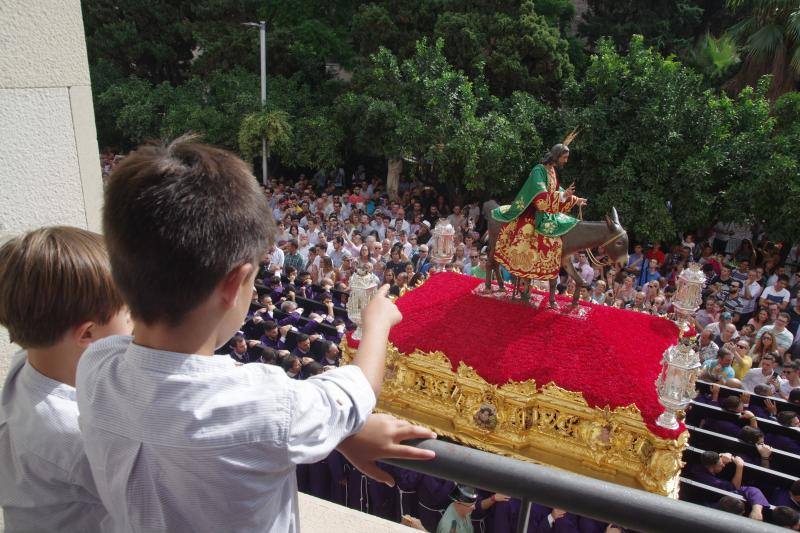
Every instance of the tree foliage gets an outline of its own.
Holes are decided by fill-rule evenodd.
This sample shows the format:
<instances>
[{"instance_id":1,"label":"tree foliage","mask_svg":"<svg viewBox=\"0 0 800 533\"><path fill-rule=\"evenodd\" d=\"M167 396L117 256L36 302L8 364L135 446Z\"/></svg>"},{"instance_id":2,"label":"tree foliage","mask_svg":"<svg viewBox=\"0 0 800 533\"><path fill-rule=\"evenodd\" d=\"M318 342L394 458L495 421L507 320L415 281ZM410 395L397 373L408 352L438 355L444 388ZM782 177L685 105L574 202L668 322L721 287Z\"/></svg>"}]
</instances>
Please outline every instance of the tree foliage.
<instances>
[{"instance_id":1,"label":"tree foliage","mask_svg":"<svg viewBox=\"0 0 800 533\"><path fill-rule=\"evenodd\" d=\"M574 8L570 0L417 0L329 1L317 0L197 0L193 3L131 0L124 5L101 0L83 4L100 145L127 149L150 138L175 136L190 131L202 133L207 141L253 156L259 152L261 135L267 134L273 156L284 166L312 169L367 163L371 172L402 170L436 180L449 190L505 198L514 194L542 153L576 126L582 126L563 179L576 181L579 193L591 199L586 217L599 217L612 205L618 208L625 224L640 237L665 238L712 223L717 217L764 222L773 236L797 238L800 126L800 99L794 91L779 98L775 86L796 87L798 17L796 3L761 0L592 0L574 35ZM268 98L264 107L259 98L259 31L241 23L264 20L268 29ZM721 89L736 70L737 57L742 61L730 98ZM343 67L343 76L334 76L330 63Z\"/></svg>"},{"instance_id":2,"label":"tree foliage","mask_svg":"<svg viewBox=\"0 0 800 533\"><path fill-rule=\"evenodd\" d=\"M764 219L774 235L797 236L798 232L783 218L796 210L792 191L800 185L800 166L787 147L798 138L779 134L766 97L767 80L756 90L748 89L734 99L703 90L701 77L673 59L665 58L645 46L641 36L630 41L628 55L618 53L610 41L601 41L584 81L576 86L569 100L572 110L571 122L583 127L569 169L580 190L592 199L591 213L596 217L615 205L626 225L639 235L655 238L672 238L679 232L709 225L719 218L752 222ZM786 194L777 193L774 183L786 185Z\"/></svg>"},{"instance_id":3,"label":"tree foliage","mask_svg":"<svg viewBox=\"0 0 800 533\"><path fill-rule=\"evenodd\" d=\"M581 33L593 43L604 37L611 38L619 49L626 49L632 34L639 34L645 36L645 44L656 48L663 53L674 53L690 48L696 35L700 32L703 15L703 8L700 1L692 0L587 0L588 9L579 26Z\"/></svg>"},{"instance_id":4,"label":"tree foliage","mask_svg":"<svg viewBox=\"0 0 800 533\"><path fill-rule=\"evenodd\" d=\"M795 90L800 79L800 3L777 0L727 0L727 6L744 14L744 18L740 20L729 29L732 36L741 44L745 58L741 69L731 83L731 87L738 90L745 86L753 86L762 75L768 74L772 75L772 82L769 94L773 99L787 92Z\"/></svg>"}]
</instances>

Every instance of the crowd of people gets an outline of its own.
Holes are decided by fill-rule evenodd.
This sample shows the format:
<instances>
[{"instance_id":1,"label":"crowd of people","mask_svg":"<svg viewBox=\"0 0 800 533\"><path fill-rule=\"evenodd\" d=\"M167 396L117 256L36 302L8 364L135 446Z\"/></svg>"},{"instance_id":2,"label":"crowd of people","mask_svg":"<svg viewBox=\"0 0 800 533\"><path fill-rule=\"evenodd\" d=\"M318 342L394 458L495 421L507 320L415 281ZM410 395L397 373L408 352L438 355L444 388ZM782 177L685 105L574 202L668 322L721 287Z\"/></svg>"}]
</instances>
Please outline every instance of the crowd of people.
<instances>
[{"instance_id":1,"label":"crowd of people","mask_svg":"<svg viewBox=\"0 0 800 533\"><path fill-rule=\"evenodd\" d=\"M339 365L338 343L349 324L345 312L349 278L360 267L371 272L396 295L401 295L431 274L431 231L443 217L455 228L455 252L445 270L485 278L487 265L484 210L479 202L450 202L433 188L417 182L405 184L397 201L390 200L380 179L354 174L347 188L339 173L329 176L321 173L313 178L275 179L262 190L278 224L278 239L261 264L260 279L248 319L231 346L231 356L238 361L265 361L280 364L291 378L301 379ZM796 276L798 247L787 248L767 240L758 230L721 223L703 232L685 235L662 250L662 242L634 243L627 264L621 268L604 261L604 249L574 254L573 261L586 286L579 289L582 301L672 318L677 278L690 263L698 263L708 279L701 306L694 318L699 353L703 363L701 378L751 393L800 404L800 335L800 304L797 299L800 278ZM385 504L364 504L364 487L372 486L340 461L328 459L312 468L321 468L335 479L349 476L350 494L359 494L357 507L389 517ZM473 523L484 531L502 531L491 526L498 511L482 513L480 504ZM792 423L793 418L769 401L765 417ZM336 500L326 488L310 487L307 477L299 479L299 486L314 494ZM576 284L561 271L558 293L572 295ZM452 485L438 491L438 514L444 513ZM386 500L401 500L418 491L407 487ZM553 523L549 511L537 514L536 524ZM561 527L575 526L580 518L568 514ZM766 506L770 520L769 503L765 496L756 509ZM760 455L772 451L761 439ZM734 464L734 458L722 453L722 462ZM424 526L436 528L430 517ZM340 470L332 472L328 460ZM433 507L421 503L423 511Z\"/></svg>"}]
</instances>

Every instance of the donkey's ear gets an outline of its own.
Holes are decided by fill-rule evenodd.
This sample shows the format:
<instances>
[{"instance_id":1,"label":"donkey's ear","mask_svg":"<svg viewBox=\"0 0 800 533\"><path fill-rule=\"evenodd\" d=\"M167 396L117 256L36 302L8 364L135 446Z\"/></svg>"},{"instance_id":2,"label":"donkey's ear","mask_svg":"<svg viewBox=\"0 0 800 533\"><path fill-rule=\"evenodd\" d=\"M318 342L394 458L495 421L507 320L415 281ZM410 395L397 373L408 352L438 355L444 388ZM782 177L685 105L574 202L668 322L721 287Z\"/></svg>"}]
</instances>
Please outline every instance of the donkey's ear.
<instances>
[{"instance_id":1,"label":"donkey's ear","mask_svg":"<svg viewBox=\"0 0 800 533\"><path fill-rule=\"evenodd\" d=\"M605 218L606 222L608 227L612 229L615 227L614 223L611 217L608 216L610 215L606 215Z\"/></svg>"},{"instance_id":2,"label":"donkey's ear","mask_svg":"<svg viewBox=\"0 0 800 533\"><path fill-rule=\"evenodd\" d=\"M612 219L615 224L616 225L620 225L619 219L617 211L615 207L612 207Z\"/></svg>"}]
</instances>

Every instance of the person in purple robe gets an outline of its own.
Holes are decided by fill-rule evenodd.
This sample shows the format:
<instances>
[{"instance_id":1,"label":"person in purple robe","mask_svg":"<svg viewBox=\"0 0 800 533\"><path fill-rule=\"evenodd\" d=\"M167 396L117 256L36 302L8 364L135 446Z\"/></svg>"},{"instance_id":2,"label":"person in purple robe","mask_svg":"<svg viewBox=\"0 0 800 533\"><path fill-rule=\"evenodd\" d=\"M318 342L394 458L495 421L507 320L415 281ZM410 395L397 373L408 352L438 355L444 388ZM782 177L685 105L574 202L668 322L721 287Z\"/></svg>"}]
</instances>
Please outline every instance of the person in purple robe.
<instances>
[{"instance_id":1,"label":"person in purple robe","mask_svg":"<svg viewBox=\"0 0 800 533\"><path fill-rule=\"evenodd\" d=\"M327 330L323 332L323 336L325 339L338 345L340 344L346 330L346 324L341 318L337 318L333 321L332 325L336 331L335 335Z\"/></svg>"},{"instance_id":2,"label":"person in purple robe","mask_svg":"<svg viewBox=\"0 0 800 533\"><path fill-rule=\"evenodd\" d=\"M397 493L394 487L390 487L384 483L372 479L368 477L366 481L370 514L389 520L393 521L397 519L395 514ZM381 468L391 473L391 467L383 463L377 463Z\"/></svg>"},{"instance_id":3,"label":"person in purple robe","mask_svg":"<svg viewBox=\"0 0 800 533\"><path fill-rule=\"evenodd\" d=\"M750 518L761 519L761 509L770 505L763 493L759 488L741 485L745 461L741 458L727 453L720 454L713 451L704 451L701 456L700 464L695 463L688 467L687 476L696 481L725 491L738 493L745 498L751 507ZM731 462L734 466L734 474L730 481L717 477Z\"/></svg>"},{"instance_id":4,"label":"person in purple robe","mask_svg":"<svg viewBox=\"0 0 800 533\"><path fill-rule=\"evenodd\" d=\"M314 299L314 293L312 285L311 274L305 270L299 273L294 285L294 291L296 296L310 300Z\"/></svg>"},{"instance_id":5,"label":"person in purple robe","mask_svg":"<svg viewBox=\"0 0 800 533\"><path fill-rule=\"evenodd\" d=\"M740 440L752 446L748 451L741 451L740 456L748 463L758 465L766 468L770 468L770 457L772 453L772 448L764 443L764 434L760 429L749 426L744 426L737 435Z\"/></svg>"},{"instance_id":6,"label":"person in purple robe","mask_svg":"<svg viewBox=\"0 0 800 533\"><path fill-rule=\"evenodd\" d=\"M800 480L795 480L788 489L781 487L775 490L772 494L770 500L771 503L776 506L783 506L788 507L800 512Z\"/></svg>"},{"instance_id":7,"label":"person in purple robe","mask_svg":"<svg viewBox=\"0 0 800 533\"><path fill-rule=\"evenodd\" d=\"M490 523L492 532L497 533L515 531L521 508L521 501L516 498L511 498L507 501L501 502L497 502L494 506ZM533 533L541 521L552 509L538 504L533 503L530 510L527 533Z\"/></svg>"},{"instance_id":8,"label":"person in purple robe","mask_svg":"<svg viewBox=\"0 0 800 533\"><path fill-rule=\"evenodd\" d=\"M322 354L317 360L321 365L331 367L337 367L340 365L341 355L338 345L328 340L322 340L323 345Z\"/></svg>"},{"instance_id":9,"label":"person in purple robe","mask_svg":"<svg viewBox=\"0 0 800 533\"><path fill-rule=\"evenodd\" d=\"M533 533L579 533L580 531L578 524L577 516L560 509L553 508L550 512L540 519Z\"/></svg>"},{"instance_id":10,"label":"person in purple robe","mask_svg":"<svg viewBox=\"0 0 800 533\"><path fill-rule=\"evenodd\" d=\"M263 333L259 340L263 344L268 347L277 350L283 350L285 347L285 335L288 330L288 326L282 329L279 329L278 324L273 321L265 321L263 324Z\"/></svg>"},{"instance_id":11,"label":"person in purple robe","mask_svg":"<svg viewBox=\"0 0 800 533\"><path fill-rule=\"evenodd\" d=\"M800 430L797 429L800 424L797 414L793 411L780 411L776 418L781 425L792 428L796 431L798 431L796 436L792 436L774 432L767 433L765 437L765 442L769 445L773 447L793 454L800 455Z\"/></svg>"},{"instance_id":12,"label":"person in purple robe","mask_svg":"<svg viewBox=\"0 0 800 533\"><path fill-rule=\"evenodd\" d=\"M231 340L231 344L232 348L229 354L232 359L237 362L243 364L249 363L250 361L249 355L247 349L248 348L246 338L241 334L237 333Z\"/></svg>"},{"instance_id":13,"label":"person in purple robe","mask_svg":"<svg viewBox=\"0 0 800 533\"><path fill-rule=\"evenodd\" d=\"M757 421L753 413L744 409L740 397L732 395L725 398L721 401L721 405L722 409L730 413L736 414L750 425L757 428ZM705 429L736 438L742 425L732 421L709 417L704 420L702 427Z\"/></svg>"},{"instance_id":14,"label":"person in purple robe","mask_svg":"<svg viewBox=\"0 0 800 533\"><path fill-rule=\"evenodd\" d=\"M341 505L347 505L347 476L348 462L340 452L334 450L326 460L330 474L330 500Z\"/></svg>"},{"instance_id":15,"label":"person in purple robe","mask_svg":"<svg viewBox=\"0 0 800 533\"><path fill-rule=\"evenodd\" d=\"M396 513L398 517L408 516L415 517L419 516L418 508L419 509L417 493L416 489L420 481L423 474L410 470L398 467L394 467L392 473L394 477L398 494Z\"/></svg>"},{"instance_id":16,"label":"person in purple robe","mask_svg":"<svg viewBox=\"0 0 800 533\"><path fill-rule=\"evenodd\" d=\"M302 333L298 333L296 337L297 341L294 350L292 350L292 355L294 355L301 359L304 363L306 358L313 358L311 352L311 345L312 339L308 334Z\"/></svg>"},{"instance_id":17,"label":"person in purple robe","mask_svg":"<svg viewBox=\"0 0 800 533\"><path fill-rule=\"evenodd\" d=\"M347 506L353 509L359 510L366 513L369 509L369 496L368 491L367 476L351 465L350 464L347 473Z\"/></svg>"},{"instance_id":18,"label":"person in purple robe","mask_svg":"<svg viewBox=\"0 0 800 533\"><path fill-rule=\"evenodd\" d=\"M269 279L268 288L268 292L273 302L277 302L281 300L286 298L285 290L281 282L281 278L278 276L273 276Z\"/></svg>"},{"instance_id":19,"label":"person in purple robe","mask_svg":"<svg viewBox=\"0 0 800 533\"><path fill-rule=\"evenodd\" d=\"M308 465L308 493L318 498L327 500L331 500L331 473L327 458L320 461Z\"/></svg>"}]
</instances>

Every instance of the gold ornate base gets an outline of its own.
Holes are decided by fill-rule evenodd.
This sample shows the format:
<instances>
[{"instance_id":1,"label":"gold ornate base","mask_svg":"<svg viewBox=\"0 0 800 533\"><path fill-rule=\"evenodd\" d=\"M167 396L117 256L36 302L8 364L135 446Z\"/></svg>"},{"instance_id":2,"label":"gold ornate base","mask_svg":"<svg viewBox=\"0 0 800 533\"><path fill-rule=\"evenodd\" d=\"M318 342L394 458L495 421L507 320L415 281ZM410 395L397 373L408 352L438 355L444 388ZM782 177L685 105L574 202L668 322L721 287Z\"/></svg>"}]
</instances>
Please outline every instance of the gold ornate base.
<instances>
[{"instance_id":1,"label":"gold ornate base","mask_svg":"<svg viewBox=\"0 0 800 533\"><path fill-rule=\"evenodd\" d=\"M442 352L414 352L405 356L389 343L386 371L382 392L378 400L378 409L431 428L439 434L475 448L552 466L664 495L676 497L682 454L689 435L686 431L676 440L661 439L650 432L644 423L639 410L633 405L612 410L589 407L580 392L570 392L550 383L537 390L535 381L511 382L499 387L489 384L471 368L461 363L456 372L452 372L450 362ZM350 362L354 352L345 338L342 343L343 361Z\"/></svg>"}]
</instances>

